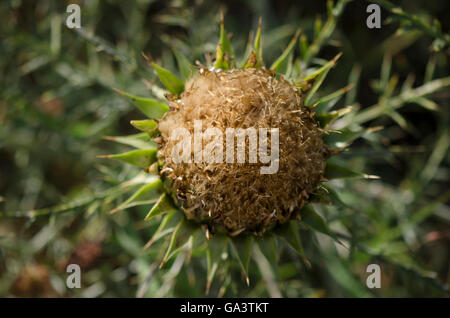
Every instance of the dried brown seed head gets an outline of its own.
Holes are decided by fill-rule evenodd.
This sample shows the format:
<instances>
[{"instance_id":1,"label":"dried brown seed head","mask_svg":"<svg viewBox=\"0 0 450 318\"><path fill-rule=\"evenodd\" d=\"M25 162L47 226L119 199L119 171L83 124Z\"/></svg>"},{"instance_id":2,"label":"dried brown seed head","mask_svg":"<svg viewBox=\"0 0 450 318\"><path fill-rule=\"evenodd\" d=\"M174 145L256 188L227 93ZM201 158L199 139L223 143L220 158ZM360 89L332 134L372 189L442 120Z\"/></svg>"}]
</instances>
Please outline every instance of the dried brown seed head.
<instances>
[{"instance_id":1,"label":"dried brown seed head","mask_svg":"<svg viewBox=\"0 0 450 318\"><path fill-rule=\"evenodd\" d=\"M216 70L210 71L203 69L186 84L186 88L179 99L170 101L171 111L167 112L158 124L162 139L160 150L158 155L164 166L162 177L166 179L173 197L184 211L188 219L207 224L213 232L224 230L230 233L263 233L278 223L283 223L294 217L293 212L305 204L309 196L317 187L323 175L326 163L327 149L322 140L322 132L318 127L311 110L303 105L303 98L301 90L280 75L280 79L268 70L249 68L248 69ZM269 165L259 161L255 163L249 163L249 140L245 145L246 163L227 163L225 157L221 163L194 162L194 144L192 140L190 153L191 163L184 162L176 163L173 159L173 152L179 141L170 139L176 128L184 127L194 137L194 123L201 120L203 131L214 126L224 133L223 144L223 154L227 146L225 134L227 128L256 128L279 128L279 168L275 174L261 174L261 167ZM271 137L269 133L268 149L270 154ZM210 140L203 140L203 150Z\"/></svg>"}]
</instances>

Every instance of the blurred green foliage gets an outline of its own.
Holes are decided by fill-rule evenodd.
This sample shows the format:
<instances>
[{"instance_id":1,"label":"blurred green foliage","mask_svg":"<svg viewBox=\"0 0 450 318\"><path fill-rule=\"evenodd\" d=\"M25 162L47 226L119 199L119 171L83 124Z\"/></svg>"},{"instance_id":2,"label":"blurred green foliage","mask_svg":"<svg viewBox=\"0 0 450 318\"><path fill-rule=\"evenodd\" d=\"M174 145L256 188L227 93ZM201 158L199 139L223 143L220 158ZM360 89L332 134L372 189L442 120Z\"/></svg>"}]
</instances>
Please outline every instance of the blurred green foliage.
<instances>
[{"instance_id":1,"label":"blurred green foliage","mask_svg":"<svg viewBox=\"0 0 450 318\"><path fill-rule=\"evenodd\" d=\"M351 120L354 125L384 128L368 132L338 158L361 171L380 176L380 180L360 180L332 181L340 198L340 204L331 206L316 205L317 211L327 219L333 232L345 247L324 235L302 228L301 235L306 253L312 264L310 270L288 251L271 259L279 264L269 277L263 259L269 248L254 252L256 261L250 263L250 288L245 285L238 268L219 269L219 279L213 284L209 296L382 297L448 296L450 276L449 142L449 88L448 1L398 1L395 5L387 1L378 1L382 6L383 28L370 30L365 25L367 1L339 1L334 8L324 2L270 1L66 1L28 1L12 0L0 2L0 14L2 18L0 57L0 296L67 296L96 297L173 296L196 297L205 295L205 263L193 258L187 267L181 267L187 255L182 254L162 269L157 268L164 251L162 241L144 251L143 247L156 227L143 222L149 206L135 206L113 215L107 213L127 199L126 193L149 180L132 168L95 158L101 154L118 152L127 148L104 141L102 137L136 133L128 121L144 117L111 88L123 89L139 96L164 97L154 84L156 76L141 56L142 51L175 73L175 59L172 48L176 48L192 61L211 59L216 49L220 9L225 11L225 19L235 49L242 57L249 37L248 30L255 30L260 16L263 20L263 47L265 61L273 61L283 51L297 28L303 30L296 53L301 68L329 60L339 52L344 52L336 67L331 70L319 93L323 97L351 83L355 87L335 104L324 103L318 107L352 106L361 109ZM79 291L65 288L65 265L71 262L83 264L83 287ZM82 9L82 30L66 29L66 5L78 2ZM382 288L374 290L365 287L366 267L371 262L382 266Z\"/></svg>"}]
</instances>

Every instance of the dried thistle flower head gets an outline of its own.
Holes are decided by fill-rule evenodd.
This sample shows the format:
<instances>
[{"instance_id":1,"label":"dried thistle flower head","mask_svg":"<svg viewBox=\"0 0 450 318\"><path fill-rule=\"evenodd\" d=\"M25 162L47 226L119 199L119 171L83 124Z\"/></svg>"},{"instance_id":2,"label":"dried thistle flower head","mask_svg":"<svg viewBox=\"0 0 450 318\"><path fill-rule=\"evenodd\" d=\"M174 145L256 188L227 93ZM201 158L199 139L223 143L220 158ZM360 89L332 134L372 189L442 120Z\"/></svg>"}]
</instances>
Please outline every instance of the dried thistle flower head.
<instances>
[{"instance_id":1,"label":"dried thistle flower head","mask_svg":"<svg viewBox=\"0 0 450 318\"><path fill-rule=\"evenodd\" d=\"M188 219L207 224L212 232L225 231L233 235L243 232L261 234L279 223L284 223L295 216L295 212L301 209L321 180L324 172L328 150L322 140L322 131L318 126L311 108L304 107L302 90L284 78L264 69L247 68L245 69L215 70L209 71L202 69L186 84L186 88L179 98L170 101L171 111L167 112L158 124L162 139L158 157L163 160L162 177L170 179L170 191L186 215ZM192 136L196 133L194 127L195 121L201 121L203 133L207 128L216 128L225 135L221 140L223 152L231 146L225 143L232 141L224 133L230 128L235 130L253 128L257 131L261 128L277 128L279 135L279 149L270 149L271 142L267 142L269 153L278 150L278 169L270 174L261 174L261 167L269 164L249 159L254 150L249 137L240 145L245 147L245 163L230 162L227 157L217 162L194 161L196 148L193 144L188 146L190 162L174 162L173 157L174 151L178 151L179 139L173 138L173 133L180 127L185 128ZM237 138L232 144L232 153L237 154L239 145ZM203 135L201 148L205 150L210 140Z\"/></svg>"},{"instance_id":2,"label":"dried thistle flower head","mask_svg":"<svg viewBox=\"0 0 450 318\"><path fill-rule=\"evenodd\" d=\"M277 246L277 237L293 249L309 265L302 246L299 229L301 223L338 241L311 203L323 203L340 202L336 193L322 182L338 178L370 177L332 161L328 158L343 151L354 139L363 134L364 130L357 131L328 129L329 125L352 112L352 107L347 107L332 111L335 103L348 87L319 98L315 95L330 69L335 65L340 54L326 63L311 67L301 67L299 58L294 63L294 53L299 31L278 58L269 66L263 62L260 20L252 48L238 64L222 19L219 42L214 61L206 60L207 66L197 69L174 47L174 54L179 70L179 76L153 62L149 61L167 92L165 101L135 96L122 91L117 91L132 101L149 119L130 122L143 133L122 137L112 137L108 139L138 148L124 153L102 156L121 160L145 170L120 186L121 192L128 186L140 185L129 198L113 209L111 213L120 211L132 206L152 204L145 218L160 224L144 248L149 248L164 239L166 247L161 259L161 267L179 254L188 251L189 255L197 247L206 252L207 292L221 262L236 261L249 284L248 270L253 246L268 243L270 250ZM203 245L205 236L196 224L203 224L207 240ZM159 95L161 88L151 85L155 94ZM228 238L239 234L251 234L232 239ZM253 235L264 236L256 241ZM185 218L194 222L187 224Z\"/></svg>"}]
</instances>

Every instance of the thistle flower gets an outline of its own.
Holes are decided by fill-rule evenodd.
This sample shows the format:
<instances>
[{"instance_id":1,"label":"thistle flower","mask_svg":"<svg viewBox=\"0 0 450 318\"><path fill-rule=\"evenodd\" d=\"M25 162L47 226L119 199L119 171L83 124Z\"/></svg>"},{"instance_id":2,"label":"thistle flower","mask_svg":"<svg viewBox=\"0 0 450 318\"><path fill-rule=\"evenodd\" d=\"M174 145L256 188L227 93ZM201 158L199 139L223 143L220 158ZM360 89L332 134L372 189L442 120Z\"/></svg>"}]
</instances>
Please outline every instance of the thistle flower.
<instances>
[{"instance_id":1,"label":"thistle flower","mask_svg":"<svg viewBox=\"0 0 450 318\"><path fill-rule=\"evenodd\" d=\"M299 222L304 222L312 229L329 235L336 239L320 215L315 212L309 202L332 202L335 192L323 183L333 178L350 177L371 177L327 161L330 157L339 153L354 139L367 131L349 134L345 131L331 130L327 128L335 120L351 112L350 108L327 112L333 100L344 94L350 87L346 87L320 99L314 97L328 72L335 64L340 55L307 74L301 71L299 63L293 63L294 49L300 34L299 30L280 57L268 67L263 60L261 44L261 21L251 49L239 67L222 19L219 43L214 61L209 65L192 66L180 52L174 52L183 81L173 73L149 60L167 91L166 101L139 97L117 90L122 95L129 98L150 119L131 121L132 125L144 133L125 137L117 137L112 140L135 146L137 150L121 154L105 156L136 165L155 177L143 183L140 189L112 212L117 212L138 202L150 202L159 196L148 213L146 220L159 222L159 226L146 246L148 248L161 238L168 238L168 244L162 258L161 266L181 252L191 253L195 246L203 246L202 238L206 237L207 290L221 262L228 261L229 253L234 257L231 261L239 264L248 284L248 268L252 252L259 251L258 246L279 237L298 253L308 266L309 262L304 253L299 234ZM279 133L279 149L272 148L268 152L278 151L277 172L272 174L261 174L261 168L268 165L251 159L251 141L243 143L245 158L242 162L212 161L194 162L198 150L191 140L183 144L188 148L180 149L180 140L172 138L178 129L183 128L190 134L195 134L195 121L202 121L201 133L212 127L223 133L228 129L277 128ZM226 149L226 138L222 138L209 149L214 155L220 154L216 148ZM187 160L180 162L173 159L173 154L182 152ZM208 147L208 140L200 138L200 148ZM267 134L266 144L270 144L275 135ZM233 154L238 152L237 145L232 145Z\"/></svg>"}]
</instances>

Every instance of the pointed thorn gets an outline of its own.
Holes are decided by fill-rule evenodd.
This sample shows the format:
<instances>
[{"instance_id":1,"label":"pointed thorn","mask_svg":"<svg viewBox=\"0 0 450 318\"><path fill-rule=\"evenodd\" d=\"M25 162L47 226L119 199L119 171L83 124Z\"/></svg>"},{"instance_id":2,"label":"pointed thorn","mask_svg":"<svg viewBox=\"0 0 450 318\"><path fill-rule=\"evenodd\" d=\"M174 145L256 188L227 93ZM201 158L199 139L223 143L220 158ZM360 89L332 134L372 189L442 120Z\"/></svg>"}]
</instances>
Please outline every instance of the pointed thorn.
<instances>
[{"instance_id":1,"label":"pointed thorn","mask_svg":"<svg viewBox=\"0 0 450 318\"><path fill-rule=\"evenodd\" d=\"M230 233L229 235L233 237L237 236L238 235L244 231L245 231L245 228L240 228L242 229L239 229L235 231Z\"/></svg>"},{"instance_id":2,"label":"pointed thorn","mask_svg":"<svg viewBox=\"0 0 450 318\"><path fill-rule=\"evenodd\" d=\"M371 127L367 129L371 132L375 132L381 130L385 129L384 128L384 126L374 126L376 127Z\"/></svg>"},{"instance_id":3,"label":"pointed thorn","mask_svg":"<svg viewBox=\"0 0 450 318\"><path fill-rule=\"evenodd\" d=\"M224 12L222 9L220 12L220 18L221 24L224 24Z\"/></svg>"},{"instance_id":4,"label":"pointed thorn","mask_svg":"<svg viewBox=\"0 0 450 318\"><path fill-rule=\"evenodd\" d=\"M343 92L347 92L351 90L356 86L354 85L356 84L352 83L348 85L343 88L342 87Z\"/></svg>"},{"instance_id":5,"label":"pointed thorn","mask_svg":"<svg viewBox=\"0 0 450 318\"><path fill-rule=\"evenodd\" d=\"M147 63L151 64L152 62L152 61L151 57L147 56L144 52L141 52L141 54L147 62Z\"/></svg>"},{"instance_id":6,"label":"pointed thorn","mask_svg":"<svg viewBox=\"0 0 450 318\"><path fill-rule=\"evenodd\" d=\"M341 52L339 53L334 57L332 61L334 62L332 63L336 63L337 61L337 60L344 54Z\"/></svg>"},{"instance_id":7,"label":"pointed thorn","mask_svg":"<svg viewBox=\"0 0 450 318\"><path fill-rule=\"evenodd\" d=\"M121 94L122 96L124 93L125 92L121 90L116 88L112 88L112 90L113 90L117 93Z\"/></svg>"},{"instance_id":8,"label":"pointed thorn","mask_svg":"<svg viewBox=\"0 0 450 318\"><path fill-rule=\"evenodd\" d=\"M116 208L112 210L107 213L111 215L114 214L119 211L120 211L120 208Z\"/></svg>"},{"instance_id":9,"label":"pointed thorn","mask_svg":"<svg viewBox=\"0 0 450 318\"><path fill-rule=\"evenodd\" d=\"M346 151L347 149L344 148L342 149L328 148L328 155L329 157L334 156Z\"/></svg>"},{"instance_id":10,"label":"pointed thorn","mask_svg":"<svg viewBox=\"0 0 450 318\"><path fill-rule=\"evenodd\" d=\"M312 265L310 261L304 256L302 258L304 262L308 268L309 269L313 268L312 267Z\"/></svg>"},{"instance_id":11,"label":"pointed thorn","mask_svg":"<svg viewBox=\"0 0 450 318\"><path fill-rule=\"evenodd\" d=\"M293 39L293 40L291 41L296 42L302 31L301 29L297 29Z\"/></svg>"},{"instance_id":12,"label":"pointed thorn","mask_svg":"<svg viewBox=\"0 0 450 318\"><path fill-rule=\"evenodd\" d=\"M143 250L145 250L149 248L154 242L153 238L150 240L144 245Z\"/></svg>"}]
</instances>

